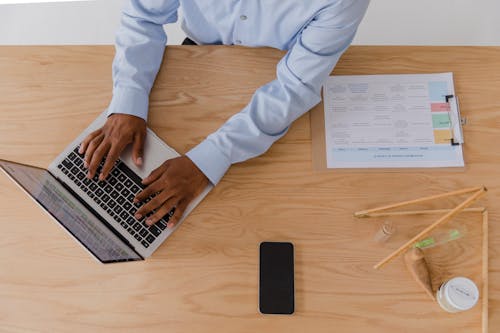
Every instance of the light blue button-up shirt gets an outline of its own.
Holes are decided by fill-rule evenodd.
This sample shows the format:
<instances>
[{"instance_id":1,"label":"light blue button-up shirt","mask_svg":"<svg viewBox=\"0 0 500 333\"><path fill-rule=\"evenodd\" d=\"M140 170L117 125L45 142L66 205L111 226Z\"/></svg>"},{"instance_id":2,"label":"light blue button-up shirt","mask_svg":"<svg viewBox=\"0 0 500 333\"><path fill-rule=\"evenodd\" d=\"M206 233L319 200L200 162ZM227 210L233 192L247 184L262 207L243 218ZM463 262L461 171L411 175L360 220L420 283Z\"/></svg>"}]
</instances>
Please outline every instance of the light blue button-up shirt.
<instances>
[{"instance_id":1,"label":"light blue button-up shirt","mask_svg":"<svg viewBox=\"0 0 500 333\"><path fill-rule=\"evenodd\" d=\"M358 26L367 8L369 0L129 0L124 9L120 28L116 38L116 54L113 64L114 90L108 113L121 113L135 115L146 120L149 106L149 94L161 63L167 40L162 24L177 22L177 10L181 5L185 16L181 26L189 38L200 44L243 45L253 47L267 46L289 51L277 66L276 79L257 90L246 107L232 117L216 131L186 154L215 186L231 165L262 154L277 140L283 136L291 123L321 101L321 86L343 53L352 41Z\"/></svg>"}]
</instances>

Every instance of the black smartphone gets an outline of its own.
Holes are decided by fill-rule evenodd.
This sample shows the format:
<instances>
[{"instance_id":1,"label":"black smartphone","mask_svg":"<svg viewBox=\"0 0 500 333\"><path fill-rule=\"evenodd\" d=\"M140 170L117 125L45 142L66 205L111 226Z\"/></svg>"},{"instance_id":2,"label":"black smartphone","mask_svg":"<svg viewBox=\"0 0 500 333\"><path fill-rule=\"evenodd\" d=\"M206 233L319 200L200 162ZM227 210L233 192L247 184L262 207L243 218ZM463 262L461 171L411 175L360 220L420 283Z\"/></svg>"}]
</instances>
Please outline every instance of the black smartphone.
<instances>
[{"instance_id":1,"label":"black smartphone","mask_svg":"<svg viewBox=\"0 0 500 333\"><path fill-rule=\"evenodd\" d=\"M259 301L259 308L261 313L266 314L292 314L294 310L294 251L293 244L286 242L262 242L260 245L260 266Z\"/></svg>"}]
</instances>

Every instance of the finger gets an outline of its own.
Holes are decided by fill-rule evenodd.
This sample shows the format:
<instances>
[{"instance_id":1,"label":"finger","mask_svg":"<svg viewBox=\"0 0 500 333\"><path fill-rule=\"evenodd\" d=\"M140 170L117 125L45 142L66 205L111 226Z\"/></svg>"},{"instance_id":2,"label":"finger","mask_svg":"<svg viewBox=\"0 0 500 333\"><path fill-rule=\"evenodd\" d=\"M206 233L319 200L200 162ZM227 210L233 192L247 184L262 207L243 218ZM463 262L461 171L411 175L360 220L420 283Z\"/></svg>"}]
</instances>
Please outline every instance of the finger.
<instances>
[{"instance_id":1,"label":"finger","mask_svg":"<svg viewBox=\"0 0 500 333\"><path fill-rule=\"evenodd\" d=\"M158 179L166 170L168 166L168 165L166 162L159 167L152 171L147 177L142 180L142 184L147 185L151 184L152 183Z\"/></svg>"},{"instance_id":2,"label":"finger","mask_svg":"<svg viewBox=\"0 0 500 333\"><path fill-rule=\"evenodd\" d=\"M122 151L126 144L120 143L116 143L118 144L111 144L110 150L109 151L106 157L106 159L100 174L99 179L101 181L105 180L110 172L114 166L116 161L119 157Z\"/></svg>"},{"instance_id":3,"label":"finger","mask_svg":"<svg viewBox=\"0 0 500 333\"><path fill-rule=\"evenodd\" d=\"M94 152L92 159L89 164L89 171L88 176L89 178L93 178L96 172L99 165L103 159L104 157L108 152L110 148L110 144L107 142L103 143L102 142L98 149Z\"/></svg>"},{"instance_id":4,"label":"finger","mask_svg":"<svg viewBox=\"0 0 500 333\"><path fill-rule=\"evenodd\" d=\"M102 155L100 159L96 156L93 155L95 155L95 151L101 146L104 136L98 136L89 144L85 153L84 162L84 167L88 168L89 170L87 177L90 178L94 177L94 175L96 171L99 166L99 163L101 163L102 157Z\"/></svg>"},{"instance_id":5,"label":"finger","mask_svg":"<svg viewBox=\"0 0 500 333\"><path fill-rule=\"evenodd\" d=\"M134 203L140 202L145 200L154 194L160 191L164 188L164 184L160 181L155 182L144 189L134 198Z\"/></svg>"},{"instance_id":6,"label":"finger","mask_svg":"<svg viewBox=\"0 0 500 333\"><path fill-rule=\"evenodd\" d=\"M137 133L134 139L133 146L133 157L134 161L137 166L141 166L143 163L143 150L144 144L145 134L141 133Z\"/></svg>"},{"instance_id":7,"label":"finger","mask_svg":"<svg viewBox=\"0 0 500 333\"><path fill-rule=\"evenodd\" d=\"M173 228L178 222L181 218L190 201L190 200L183 199L176 205L174 214L172 216L167 224L168 229L169 228Z\"/></svg>"},{"instance_id":8,"label":"finger","mask_svg":"<svg viewBox=\"0 0 500 333\"><path fill-rule=\"evenodd\" d=\"M80 155L84 154L86 150L89 143L98 135L102 132L100 129L91 133L84 139L80 145L79 150L80 151L78 151Z\"/></svg>"},{"instance_id":9,"label":"finger","mask_svg":"<svg viewBox=\"0 0 500 333\"><path fill-rule=\"evenodd\" d=\"M164 203L166 201L171 197L171 194L164 191L163 191L153 198L148 202L138 209L135 215L137 219L141 219L143 217L147 215L154 210L155 210L161 207Z\"/></svg>"},{"instance_id":10,"label":"finger","mask_svg":"<svg viewBox=\"0 0 500 333\"><path fill-rule=\"evenodd\" d=\"M86 148L85 152L84 161L84 168L88 168L92 159L92 157L95 151L100 145L104 139L104 135L103 134L99 134L91 141L90 141Z\"/></svg>"},{"instance_id":11,"label":"finger","mask_svg":"<svg viewBox=\"0 0 500 333\"><path fill-rule=\"evenodd\" d=\"M149 226L150 226L157 222L170 212L173 209L176 202L176 198L172 196L168 199L168 200L163 203L159 209L152 215L146 219L145 223Z\"/></svg>"}]
</instances>

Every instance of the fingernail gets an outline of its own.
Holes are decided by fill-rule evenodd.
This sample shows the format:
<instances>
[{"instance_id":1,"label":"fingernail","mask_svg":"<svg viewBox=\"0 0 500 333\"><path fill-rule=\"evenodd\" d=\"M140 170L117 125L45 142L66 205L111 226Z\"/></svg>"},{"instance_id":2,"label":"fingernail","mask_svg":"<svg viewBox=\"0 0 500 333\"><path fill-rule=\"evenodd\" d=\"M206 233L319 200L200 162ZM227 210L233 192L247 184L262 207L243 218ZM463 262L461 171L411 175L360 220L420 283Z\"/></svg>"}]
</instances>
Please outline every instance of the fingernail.
<instances>
[{"instance_id":1,"label":"fingernail","mask_svg":"<svg viewBox=\"0 0 500 333\"><path fill-rule=\"evenodd\" d=\"M105 180L105 176L102 174L100 174L99 179L101 181Z\"/></svg>"},{"instance_id":2,"label":"fingernail","mask_svg":"<svg viewBox=\"0 0 500 333\"><path fill-rule=\"evenodd\" d=\"M138 203L140 201L136 198L134 198L133 201L134 203Z\"/></svg>"},{"instance_id":3,"label":"fingernail","mask_svg":"<svg viewBox=\"0 0 500 333\"><path fill-rule=\"evenodd\" d=\"M140 218L141 220L142 216L141 214L137 214L136 213L135 218L139 220Z\"/></svg>"},{"instance_id":4,"label":"fingernail","mask_svg":"<svg viewBox=\"0 0 500 333\"><path fill-rule=\"evenodd\" d=\"M154 222L153 219L149 218L146 220L146 224L149 226L151 226L153 223Z\"/></svg>"},{"instance_id":5,"label":"fingernail","mask_svg":"<svg viewBox=\"0 0 500 333\"><path fill-rule=\"evenodd\" d=\"M84 168L88 168L88 164L85 160L84 163Z\"/></svg>"},{"instance_id":6,"label":"fingernail","mask_svg":"<svg viewBox=\"0 0 500 333\"><path fill-rule=\"evenodd\" d=\"M137 163L139 166L142 165L143 161L142 157L140 157L137 159Z\"/></svg>"},{"instance_id":7,"label":"fingernail","mask_svg":"<svg viewBox=\"0 0 500 333\"><path fill-rule=\"evenodd\" d=\"M92 178L90 171L87 175L88 180L89 179L93 179Z\"/></svg>"},{"instance_id":8,"label":"fingernail","mask_svg":"<svg viewBox=\"0 0 500 333\"><path fill-rule=\"evenodd\" d=\"M79 149L79 153L82 154L83 152L83 146L80 146Z\"/></svg>"},{"instance_id":9,"label":"fingernail","mask_svg":"<svg viewBox=\"0 0 500 333\"><path fill-rule=\"evenodd\" d=\"M170 223L167 223L167 227L170 229L174 227L174 224L172 222L168 222Z\"/></svg>"}]
</instances>

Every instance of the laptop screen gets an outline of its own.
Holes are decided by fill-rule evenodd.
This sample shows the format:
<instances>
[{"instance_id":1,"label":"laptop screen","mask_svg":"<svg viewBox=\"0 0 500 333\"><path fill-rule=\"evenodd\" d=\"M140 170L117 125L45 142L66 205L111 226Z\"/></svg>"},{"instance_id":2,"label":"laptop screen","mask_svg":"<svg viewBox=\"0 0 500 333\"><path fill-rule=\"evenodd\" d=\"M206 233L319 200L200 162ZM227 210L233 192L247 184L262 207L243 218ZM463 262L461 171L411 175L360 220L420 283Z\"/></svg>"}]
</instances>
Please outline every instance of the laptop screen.
<instances>
[{"instance_id":1,"label":"laptop screen","mask_svg":"<svg viewBox=\"0 0 500 333\"><path fill-rule=\"evenodd\" d=\"M0 160L0 167L27 192L88 250L101 262L106 263L127 261L142 260L142 258L135 252L123 241L116 235L100 220L82 204L46 170L10 162Z\"/></svg>"}]
</instances>

